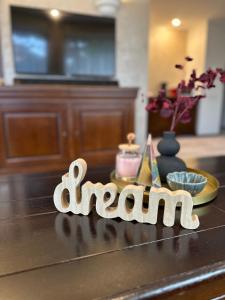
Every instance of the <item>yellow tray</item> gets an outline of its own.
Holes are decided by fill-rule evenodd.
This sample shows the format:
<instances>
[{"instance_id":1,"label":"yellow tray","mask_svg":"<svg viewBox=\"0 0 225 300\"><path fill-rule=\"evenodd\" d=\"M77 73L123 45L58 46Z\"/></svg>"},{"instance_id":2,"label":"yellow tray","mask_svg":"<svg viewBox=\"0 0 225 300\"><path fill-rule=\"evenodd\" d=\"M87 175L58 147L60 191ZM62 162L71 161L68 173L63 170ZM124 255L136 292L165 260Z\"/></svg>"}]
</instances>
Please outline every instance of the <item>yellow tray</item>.
<instances>
[{"instance_id":1,"label":"yellow tray","mask_svg":"<svg viewBox=\"0 0 225 300\"><path fill-rule=\"evenodd\" d=\"M206 185L202 192L193 197L194 206L196 206L207 203L211 201L216 197L218 192L219 184L218 180L212 175L207 172L201 170L195 169L190 169L189 167L188 171L197 173L202 175L206 177L208 180ZM135 181L129 181L118 179L115 176L115 171L113 171L110 175L111 182L115 183L117 186L119 193L126 185L135 183L133 182ZM144 195L144 202L148 201L149 192L145 190ZM166 184L162 186L168 187Z\"/></svg>"}]
</instances>

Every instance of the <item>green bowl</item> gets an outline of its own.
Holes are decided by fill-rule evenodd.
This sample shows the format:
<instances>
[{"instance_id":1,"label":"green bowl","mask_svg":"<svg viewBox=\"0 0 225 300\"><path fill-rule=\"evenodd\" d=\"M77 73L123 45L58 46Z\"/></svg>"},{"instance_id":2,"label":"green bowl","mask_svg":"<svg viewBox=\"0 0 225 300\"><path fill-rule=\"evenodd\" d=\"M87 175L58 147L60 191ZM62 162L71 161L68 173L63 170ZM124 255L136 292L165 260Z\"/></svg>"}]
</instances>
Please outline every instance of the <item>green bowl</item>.
<instances>
[{"instance_id":1,"label":"green bowl","mask_svg":"<svg viewBox=\"0 0 225 300\"><path fill-rule=\"evenodd\" d=\"M187 191L193 196L194 196L202 191L207 183L207 178L199 174L190 172L175 172L167 174L167 182L171 190L183 190Z\"/></svg>"}]
</instances>

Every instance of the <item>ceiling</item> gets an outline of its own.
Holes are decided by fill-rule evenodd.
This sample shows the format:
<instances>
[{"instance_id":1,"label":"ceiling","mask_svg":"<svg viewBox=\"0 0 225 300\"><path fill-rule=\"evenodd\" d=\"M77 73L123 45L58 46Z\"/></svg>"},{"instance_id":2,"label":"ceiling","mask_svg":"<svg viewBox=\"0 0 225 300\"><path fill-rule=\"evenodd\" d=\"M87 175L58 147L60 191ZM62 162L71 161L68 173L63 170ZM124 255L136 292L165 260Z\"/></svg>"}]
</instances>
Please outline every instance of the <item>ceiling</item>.
<instances>
[{"instance_id":1,"label":"ceiling","mask_svg":"<svg viewBox=\"0 0 225 300\"><path fill-rule=\"evenodd\" d=\"M221 18L225 17L225 0L151 0L151 15L152 21L156 21L159 25L166 25L170 23L172 18L180 18L182 22L182 26L181 29L188 29L197 22L209 19Z\"/></svg>"}]
</instances>

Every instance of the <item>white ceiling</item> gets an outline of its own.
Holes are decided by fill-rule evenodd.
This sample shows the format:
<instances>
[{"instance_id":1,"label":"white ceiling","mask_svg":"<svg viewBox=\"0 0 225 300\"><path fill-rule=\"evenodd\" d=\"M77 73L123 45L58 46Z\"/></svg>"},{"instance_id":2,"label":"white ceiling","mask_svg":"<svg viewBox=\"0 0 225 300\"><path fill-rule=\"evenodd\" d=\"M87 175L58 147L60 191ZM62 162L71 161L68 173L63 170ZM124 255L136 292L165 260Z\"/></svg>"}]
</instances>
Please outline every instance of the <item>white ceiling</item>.
<instances>
[{"instance_id":1,"label":"white ceiling","mask_svg":"<svg viewBox=\"0 0 225 300\"><path fill-rule=\"evenodd\" d=\"M197 22L204 20L210 19L221 18L225 17L225 0L151 0L151 13L152 21L156 21L159 25L166 25L170 23L172 19L176 17L181 19L182 23L181 29L187 29L193 25Z\"/></svg>"}]
</instances>

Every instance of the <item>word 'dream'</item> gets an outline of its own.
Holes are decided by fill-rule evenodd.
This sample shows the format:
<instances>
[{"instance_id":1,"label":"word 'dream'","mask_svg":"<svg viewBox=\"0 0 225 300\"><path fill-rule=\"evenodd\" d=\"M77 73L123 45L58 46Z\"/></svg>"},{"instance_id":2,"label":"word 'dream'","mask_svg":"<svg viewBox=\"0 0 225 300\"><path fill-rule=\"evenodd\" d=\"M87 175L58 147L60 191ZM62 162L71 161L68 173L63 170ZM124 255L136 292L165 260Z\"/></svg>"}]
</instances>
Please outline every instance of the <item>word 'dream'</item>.
<instances>
[{"instance_id":1,"label":"word 'dream'","mask_svg":"<svg viewBox=\"0 0 225 300\"><path fill-rule=\"evenodd\" d=\"M173 226L175 221L175 215L177 203L181 202L181 213L180 222L183 227L187 229L196 229L199 225L199 220L197 215L192 215L193 203L191 195L187 192L182 190L173 192L165 188L156 188L152 187L149 194L149 204L147 209L143 207L144 186L127 185L122 191L119 196L117 205L114 204L118 194L117 186L113 183L109 183L105 185L98 183L94 184L88 181L80 187L80 182L84 179L87 169L87 163L82 159L78 159L71 163L68 173L62 176L62 182L55 188L54 195L54 203L57 210L63 213L71 212L75 214L89 215L95 204L97 213L104 218L114 218L119 217L126 221L130 221L135 220L142 223L157 224L159 202L162 198L165 202L164 209L164 213L163 222L165 226ZM132 210L129 206L127 200L130 196L134 199L134 204Z\"/></svg>"}]
</instances>

